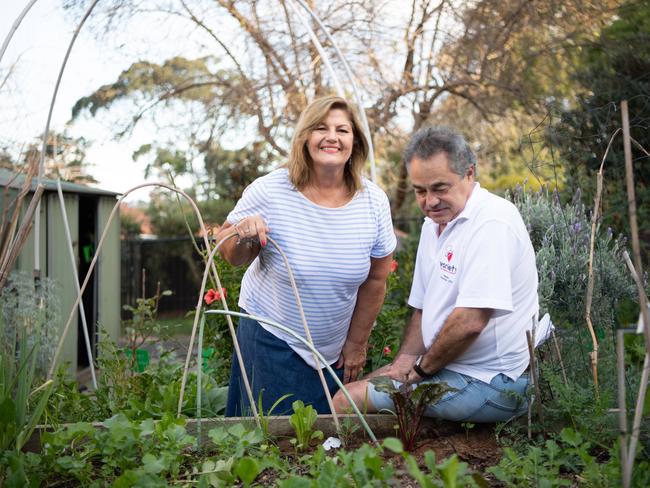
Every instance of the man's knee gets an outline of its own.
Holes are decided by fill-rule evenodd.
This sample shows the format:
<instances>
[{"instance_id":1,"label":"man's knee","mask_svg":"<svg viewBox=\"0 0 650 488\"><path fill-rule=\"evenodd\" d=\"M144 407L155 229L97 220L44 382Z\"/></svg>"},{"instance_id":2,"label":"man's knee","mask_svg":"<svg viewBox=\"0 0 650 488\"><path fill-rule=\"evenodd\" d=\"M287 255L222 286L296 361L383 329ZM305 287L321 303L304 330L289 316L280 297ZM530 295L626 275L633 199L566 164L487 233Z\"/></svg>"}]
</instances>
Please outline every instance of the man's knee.
<instances>
[{"instance_id":1,"label":"man's knee","mask_svg":"<svg viewBox=\"0 0 650 488\"><path fill-rule=\"evenodd\" d=\"M333 396L333 402L334 408L337 413L344 413L346 409L350 409L350 405L347 399L341 389Z\"/></svg>"},{"instance_id":2,"label":"man's knee","mask_svg":"<svg viewBox=\"0 0 650 488\"><path fill-rule=\"evenodd\" d=\"M366 411L369 411L367 401L367 381L363 380L349 383L345 386L355 404ZM333 396L333 401L334 407L337 413L350 413L352 410L350 403L341 389Z\"/></svg>"}]
</instances>

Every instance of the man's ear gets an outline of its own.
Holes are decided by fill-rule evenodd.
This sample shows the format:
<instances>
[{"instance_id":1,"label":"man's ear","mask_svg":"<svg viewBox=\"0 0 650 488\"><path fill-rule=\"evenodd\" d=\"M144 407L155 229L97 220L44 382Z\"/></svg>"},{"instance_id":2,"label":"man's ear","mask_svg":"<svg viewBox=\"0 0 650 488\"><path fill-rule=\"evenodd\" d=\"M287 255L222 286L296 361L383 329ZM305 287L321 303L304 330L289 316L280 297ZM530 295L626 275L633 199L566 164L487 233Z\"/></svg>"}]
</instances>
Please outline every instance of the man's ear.
<instances>
[{"instance_id":1,"label":"man's ear","mask_svg":"<svg viewBox=\"0 0 650 488\"><path fill-rule=\"evenodd\" d=\"M475 165L471 165L468 170L467 172L467 176L471 177L471 178L475 179Z\"/></svg>"}]
</instances>

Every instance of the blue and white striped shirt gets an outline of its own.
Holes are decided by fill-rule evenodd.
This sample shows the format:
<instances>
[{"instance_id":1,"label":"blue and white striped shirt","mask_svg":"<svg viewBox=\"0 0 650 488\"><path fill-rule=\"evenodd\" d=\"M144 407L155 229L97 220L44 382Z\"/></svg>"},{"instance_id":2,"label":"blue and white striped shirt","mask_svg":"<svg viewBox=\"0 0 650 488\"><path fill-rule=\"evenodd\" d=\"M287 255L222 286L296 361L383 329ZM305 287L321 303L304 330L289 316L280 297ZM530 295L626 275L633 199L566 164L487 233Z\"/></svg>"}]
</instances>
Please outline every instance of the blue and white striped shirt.
<instances>
[{"instance_id":1,"label":"blue and white striped shirt","mask_svg":"<svg viewBox=\"0 0 650 488\"><path fill-rule=\"evenodd\" d=\"M370 258L380 258L389 255L397 245L393 230L388 198L378 186L363 178L364 189L356 193L350 202L339 208L323 208L308 199L290 182L287 169L278 169L254 181L245 191L227 220L234 225L246 217L257 214L262 216L270 228L270 237L275 240L285 254L292 268L314 344L329 364L337 361L346 338L357 297L358 288L367 278L370 267ZM269 242L247 270L242 281L239 303L248 313L276 321L305 337L304 328L283 260L275 247ZM301 343L294 338L268 325L261 325L272 334L282 339L310 365L316 367L312 353Z\"/></svg>"}]
</instances>

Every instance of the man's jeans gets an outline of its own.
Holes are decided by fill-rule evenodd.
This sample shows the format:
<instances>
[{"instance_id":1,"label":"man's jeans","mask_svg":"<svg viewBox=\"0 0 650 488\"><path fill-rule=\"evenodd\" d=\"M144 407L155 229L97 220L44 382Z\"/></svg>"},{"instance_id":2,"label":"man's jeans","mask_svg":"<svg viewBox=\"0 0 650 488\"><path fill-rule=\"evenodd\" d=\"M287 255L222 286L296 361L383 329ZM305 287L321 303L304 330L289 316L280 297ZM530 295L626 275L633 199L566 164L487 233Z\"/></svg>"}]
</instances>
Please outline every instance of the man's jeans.
<instances>
[{"instance_id":1,"label":"man's jeans","mask_svg":"<svg viewBox=\"0 0 650 488\"><path fill-rule=\"evenodd\" d=\"M529 382L528 373L523 373L516 382L503 374L496 375L489 384L472 377L445 369L438 372L433 378L424 382L444 382L457 390L448 393L437 403L428 407L425 412L425 416L460 422L502 422L527 412L527 401L526 392ZM394 411L394 405L388 394L377 392L370 382L368 390L369 397L373 405L379 410L386 409ZM400 382L394 381L395 386L399 386Z\"/></svg>"}]
</instances>

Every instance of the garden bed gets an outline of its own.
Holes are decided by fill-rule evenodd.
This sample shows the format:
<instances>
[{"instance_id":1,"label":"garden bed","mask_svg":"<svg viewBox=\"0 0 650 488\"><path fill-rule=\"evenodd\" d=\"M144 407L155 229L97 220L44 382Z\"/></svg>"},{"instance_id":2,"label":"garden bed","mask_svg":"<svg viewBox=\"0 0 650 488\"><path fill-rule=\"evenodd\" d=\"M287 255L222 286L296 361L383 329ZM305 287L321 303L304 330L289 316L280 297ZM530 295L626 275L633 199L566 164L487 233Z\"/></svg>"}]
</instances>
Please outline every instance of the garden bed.
<instances>
[{"instance_id":1,"label":"garden bed","mask_svg":"<svg viewBox=\"0 0 650 488\"><path fill-rule=\"evenodd\" d=\"M471 445L476 433L481 431L481 439L486 431L493 433L493 425L477 429L465 430L456 423L446 422L431 418L424 418L422 422L422 429L419 436L422 445L446 445L459 447L459 452L472 451ZM205 445L209 441L208 432L215 427L228 427L238 424L251 428L255 428L255 421L253 417L220 417L200 420L201 445ZM397 436L396 421L392 415L382 414L367 414L364 418L378 439ZM339 414L339 419L344 431L354 432L351 444L357 446L370 440L364 430L357 416L352 414ZM275 438L281 438L293 436L296 432L289 420L291 416L273 416L268 418L268 434ZM337 435L332 415L319 415L312 429L322 431L325 438ZM24 450L28 452L39 452L42 433L54 430L52 426L44 425L39 425L34 431L30 439L24 446ZM199 419L187 419L185 426L188 434L196 436L198 432ZM98 429L105 429L104 422L92 422L93 426ZM61 428L69 427L75 424L61 424ZM465 441L459 438L463 437ZM479 444L485 441L481 440Z\"/></svg>"}]
</instances>

